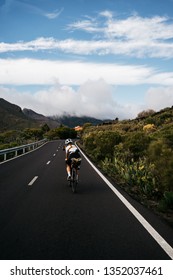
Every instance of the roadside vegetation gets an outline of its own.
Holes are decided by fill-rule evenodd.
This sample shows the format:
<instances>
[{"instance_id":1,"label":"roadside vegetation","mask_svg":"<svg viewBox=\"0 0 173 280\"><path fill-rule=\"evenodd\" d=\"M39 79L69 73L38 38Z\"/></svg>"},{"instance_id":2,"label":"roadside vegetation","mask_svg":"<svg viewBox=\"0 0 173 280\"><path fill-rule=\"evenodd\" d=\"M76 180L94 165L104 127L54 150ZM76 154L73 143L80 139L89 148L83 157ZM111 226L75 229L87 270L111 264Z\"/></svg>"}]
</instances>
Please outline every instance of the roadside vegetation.
<instances>
[{"instance_id":1,"label":"roadside vegetation","mask_svg":"<svg viewBox=\"0 0 173 280\"><path fill-rule=\"evenodd\" d=\"M82 131L80 143L81 147L88 155L100 168L107 175L116 181L123 189L140 202L151 208L156 212L162 214L173 226L173 108L167 108L156 113L152 110L145 111L141 112L135 120L130 120L118 121L118 119L111 123L97 126L86 125Z\"/></svg>"},{"instance_id":2,"label":"roadside vegetation","mask_svg":"<svg viewBox=\"0 0 173 280\"><path fill-rule=\"evenodd\" d=\"M39 128L28 128L18 131L20 130L9 130L5 132L0 133L0 150L6 149L26 144L38 141L42 139L46 138L49 140L64 139L69 137L72 138L76 138L77 133L74 129L66 127L61 125L60 127L54 129L50 129L48 125L46 124Z\"/></svg>"}]
</instances>

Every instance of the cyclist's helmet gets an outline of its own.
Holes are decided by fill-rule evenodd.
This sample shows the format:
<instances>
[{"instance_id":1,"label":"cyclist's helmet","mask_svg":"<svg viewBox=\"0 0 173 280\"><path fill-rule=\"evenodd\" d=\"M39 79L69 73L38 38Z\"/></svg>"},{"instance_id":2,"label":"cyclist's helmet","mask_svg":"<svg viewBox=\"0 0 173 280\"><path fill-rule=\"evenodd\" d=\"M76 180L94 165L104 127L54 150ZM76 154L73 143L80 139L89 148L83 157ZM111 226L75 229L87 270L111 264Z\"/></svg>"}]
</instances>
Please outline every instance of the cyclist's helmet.
<instances>
[{"instance_id":1,"label":"cyclist's helmet","mask_svg":"<svg viewBox=\"0 0 173 280\"><path fill-rule=\"evenodd\" d=\"M73 143L73 141L69 138L65 140L65 145L67 145L71 143Z\"/></svg>"}]
</instances>

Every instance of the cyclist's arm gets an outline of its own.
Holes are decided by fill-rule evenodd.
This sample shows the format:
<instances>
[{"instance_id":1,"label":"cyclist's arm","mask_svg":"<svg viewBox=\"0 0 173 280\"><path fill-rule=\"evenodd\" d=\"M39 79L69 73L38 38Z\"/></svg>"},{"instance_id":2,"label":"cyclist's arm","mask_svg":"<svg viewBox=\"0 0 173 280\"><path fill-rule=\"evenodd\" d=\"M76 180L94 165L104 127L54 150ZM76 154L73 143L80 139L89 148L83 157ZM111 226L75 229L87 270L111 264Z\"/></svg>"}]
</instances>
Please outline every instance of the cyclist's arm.
<instances>
[{"instance_id":1,"label":"cyclist's arm","mask_svg":"<svg viewBox=\"0 0 173 280\"><path fill-rule=\"evenodd\" d=\"M69 155L69 149L67 150L68 149L65 150L66 154L65 160L67 160Z\"/></svg>"}]
</instances>

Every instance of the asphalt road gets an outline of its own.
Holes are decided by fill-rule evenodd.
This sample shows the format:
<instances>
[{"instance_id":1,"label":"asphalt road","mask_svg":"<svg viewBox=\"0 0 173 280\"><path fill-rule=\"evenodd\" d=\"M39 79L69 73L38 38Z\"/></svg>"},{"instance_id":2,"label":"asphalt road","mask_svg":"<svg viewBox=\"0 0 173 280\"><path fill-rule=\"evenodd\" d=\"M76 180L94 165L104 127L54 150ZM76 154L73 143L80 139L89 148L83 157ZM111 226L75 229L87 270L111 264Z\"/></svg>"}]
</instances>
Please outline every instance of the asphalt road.
<instances>
[{"instance_id":1,"label":"asphalt road","mask_svg":"<svg viewBox=\"0 0 173 280\"><path fill-rule=\"evenodd\" d=\"M73 194L67 183L64 160L63 141L58 141L50 142L33 152L0 165L0 259L3 260L76 260L143 260L166 260L172 258L168 254L145 228L143 221L139 222L133 214L101 178L83 156L78 189L76 194ZM131 199L127 194L122 193L130 203L149 223L162 237L169 245L173 247L173 229L169 227L166 223L139 204ZM114 186L116 190L123 192L116 186ZM159 243L164 243L162 239Z\"/></svg>"}]
</instances>

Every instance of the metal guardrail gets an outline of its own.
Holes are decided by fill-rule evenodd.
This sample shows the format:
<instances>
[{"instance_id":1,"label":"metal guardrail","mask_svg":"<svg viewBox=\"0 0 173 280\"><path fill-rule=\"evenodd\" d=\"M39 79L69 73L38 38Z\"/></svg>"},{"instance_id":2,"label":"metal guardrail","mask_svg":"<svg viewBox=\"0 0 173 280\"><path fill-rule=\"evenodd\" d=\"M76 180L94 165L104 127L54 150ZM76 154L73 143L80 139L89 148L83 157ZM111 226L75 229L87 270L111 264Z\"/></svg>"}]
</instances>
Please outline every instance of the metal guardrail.
<instances>
[{"instance_id":1,"label":"metal guardrail","mask_svg":"<svg viewBox=\"0 0 173 280\"><path fill-rule=\"evenodd\" d=\"M7 149L1 150L0 151L0 163L1 163L7 160L7 155L10 154L10 159L15 157L19 156L19 151L21 156L21 154L24 154L33 150L44 144L46 141L47 143L47 139L45 139L32 143L20 146Z\"/></svg>"}]
</instances>

